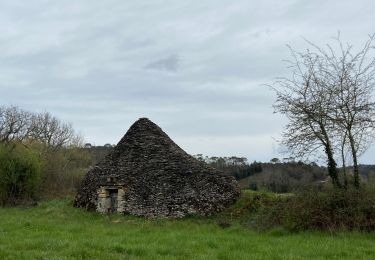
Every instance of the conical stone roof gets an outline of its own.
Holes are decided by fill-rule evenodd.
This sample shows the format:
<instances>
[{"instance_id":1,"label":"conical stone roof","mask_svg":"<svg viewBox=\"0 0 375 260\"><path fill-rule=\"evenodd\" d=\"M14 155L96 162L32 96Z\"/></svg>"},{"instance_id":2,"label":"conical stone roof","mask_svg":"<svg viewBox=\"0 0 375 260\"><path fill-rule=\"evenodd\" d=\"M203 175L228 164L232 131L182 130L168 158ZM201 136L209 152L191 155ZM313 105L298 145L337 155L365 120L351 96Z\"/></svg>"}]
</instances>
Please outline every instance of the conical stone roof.
<instances>
[{"instance_id":1,"label":"conical stone roof","mask_svg":"<svg viewBox=\"0 0 375 260\"><path fill-rule=\"evenodd\" d=\"M123 183L127 190L124 204L125 212L135 215L151 217L182 217L189 214L209 215L222 210L236 201L240 193L238 184L233 177L224 175L188 154L172 141L162 129L146 118L141 118L133 124L111 153L101 162L89 171L83 180L75 200L75 206L95 210L98 197L97 190L106 180L108 176L118 176L118 182Z\"/></svg>"}]
</instances>

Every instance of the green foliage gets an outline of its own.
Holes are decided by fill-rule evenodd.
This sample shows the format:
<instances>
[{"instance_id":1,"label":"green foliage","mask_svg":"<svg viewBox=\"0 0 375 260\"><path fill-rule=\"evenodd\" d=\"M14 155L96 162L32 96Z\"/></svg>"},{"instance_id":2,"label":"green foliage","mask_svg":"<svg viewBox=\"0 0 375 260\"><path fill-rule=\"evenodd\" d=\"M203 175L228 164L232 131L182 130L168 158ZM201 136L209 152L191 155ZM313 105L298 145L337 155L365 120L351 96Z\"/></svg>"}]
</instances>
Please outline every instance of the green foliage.
<instances>
[{"instance_id":1,"label":"green foliage","mask_svg":"<svg viewBox=\"0 0 375 260\"><path fill-rule=\"evenodd\" d=\"M40 198L60 198L65 196L74 194L87 170L93 163L92 157L86 150L76 147L62 148L57 150L37 141L29 141L22 144L18 143L11 143L7 145L4 144L0 145L0 204L14 204L26 202Z\"/></svg>"},{"instance_id":2,"label":"green foliage","mask_svg":"<svg viewBox=\"0 0 375 260\"><path fill-rule=\"evenodd\" d=\"M247 190L243 190L241 197L232 207L217 216L220 221L218 223L223 223L229 219L235 222L239 222L242 226L262 231L269 230L278 229L293 233L303 231L328 231L332 232L349 231L360 231L367 232L375 230L375 188L371 186L366 189L359 189L341 190L331 189L323 191L312 190L300 192L295 194L291 193L280 194L267 192L258 192Z\"/></svg>"},{"instance_id":3,"label":"green foliage","mask_svg":"<svg viewBox=\"0 0 375 260\"><path fill-rule=\"evenodd\" d=\"M273 228L277 225L268 221L265 217L269 217L269 211L274 209L277 204L282 200L294 194L280 194L262 191L243 190L240 198L233 206L229 208L224 212L218 215L218 219L231 219L238 222L243 226L247 228L255 229L259 229L263 230Z\"/></svg>"},{"instance_id":4,"label":"green foliage","mask_svg":"<svg viewBox=\"0 0 375 260\"><path fill-rule=\"evenodd\" d=\"M44 177L42 185L42 194L44 198L59 198L74 194L80 183L84 175L88 170L88 169L93 163L92 157L90 155L86 150L76 147L62 148L58 150L55 150L38 142L29 145L36 151L43 157L44 165Z\"/></svg>"},{"instance_id":5,"label":"green foliage","mask_svg":"<svg viewBox=\"0 0 375 260\"><path fill-rule=\"evenodd\" d=\"M0 204L15 204L22 201L35 199L39 195L41 180L42 182L42 162L38 154L21 144L15 143L7 145L0 144Z\"/></svg>"},{"instance_id":6,"label":"green foliage","mask_svg":"<svg viewBox=\"0 0 375 260\"><path fill-rule=\"evenodd\" d=\"M306 228L327 229L340 229L374 231L375 229L375 194L374 190L365 189L359 190L352 189L347 191L343 190L337 191L331 191L323 193L317 193L310 195L310 198L300 196L296 197L296 204L301 201L301 212L293 212L300 215L293 215L290 217L296 219L305 216L306 222L302 223L301 218L297 223L299 227L306 229ZM308 221L307 216L308 214L316 216ZM308 198L310 201L306 202Z\"/></svg>"},{"instance_id":7,"label":"green foliage","mask_svg":"<svg viewBox=\"0 0 375 260\"><path fill-rule=\"evenodd\" d=\"M375 191L371 189L363 189L359 190L355 189L345 190L330 189L323 192L315 191L307 191L295 194L284 199L278 200L265 211L263 213L261 217L262 221L257 223L260 228L268 228L277 226L281 226L291 231L314 230L339 231L346 230L371 231L375 231Z\"/></svg>"}]
</instances>

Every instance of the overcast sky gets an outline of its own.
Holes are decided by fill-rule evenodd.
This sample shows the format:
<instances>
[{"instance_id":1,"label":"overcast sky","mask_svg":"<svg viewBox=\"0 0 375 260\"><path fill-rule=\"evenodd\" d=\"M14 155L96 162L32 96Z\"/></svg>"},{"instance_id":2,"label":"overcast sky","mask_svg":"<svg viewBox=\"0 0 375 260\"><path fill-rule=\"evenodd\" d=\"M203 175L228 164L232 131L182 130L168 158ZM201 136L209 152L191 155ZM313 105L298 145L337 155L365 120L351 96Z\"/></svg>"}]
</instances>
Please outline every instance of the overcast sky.
<instances>
[{"instance_id":1,"label":"overcast sky","mask_svg":"<svg viewBox=\"0 0 375 260\"><path fill-rule=\"evenodd\" d=\"M297 1L254 1L250 0L220 1L109 0L101 1L63 0L59 1L35 0L0 0L0 105L16 105L31 111L48 111L65 121L72 122L75 128L92 144L117 143L134 121L141 117L147 117L159 125L178 144L189 153L221 156L234 155L247 157L251 160L267 161L273 157L280 157L277 141L287 120L273 113L274 94L262 84L271 83L277 77L287 74L286 64L282 60L289 58L287 43L299 50L303 50L308 47L302 36L318 44L325 44L340 30L344 40L360 46L367 39L367 35L375 32L375 0L361 1ZM375 163L375 148L361 158L361 163Z\"/></svg>"}]
</instances>

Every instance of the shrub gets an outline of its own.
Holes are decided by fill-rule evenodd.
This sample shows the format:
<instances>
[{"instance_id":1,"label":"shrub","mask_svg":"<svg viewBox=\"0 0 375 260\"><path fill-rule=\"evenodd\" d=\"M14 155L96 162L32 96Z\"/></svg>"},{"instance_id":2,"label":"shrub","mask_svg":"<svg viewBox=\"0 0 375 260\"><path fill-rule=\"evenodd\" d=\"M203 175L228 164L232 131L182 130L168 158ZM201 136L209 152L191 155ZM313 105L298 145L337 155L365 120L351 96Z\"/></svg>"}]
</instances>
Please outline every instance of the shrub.
<instances>
[{"instance_id":1,"label":"shrub","mask_svg":"<svg viewBox=\"0 0 375 260\"><path fill-rule=\"evenodd\" d=\"M7 145L0 144L0 204L15 204L36 199L39 194L39 190L42 179L42 163L38 154L27 148L24 145L16 143L12 143Z\"/></svg>"},{"instance_id":2,"label":"shrub","mask_svg":"<svg viewBox=\"0 0 375 260\"><path fill-rule=\"evenodd\" d=\"M313 191L299 193L293 196L278 200L267 210L263 211L263 215L257 223L260 228L266 228L278 226L282 226L287 229L292 231L307 230L324 230L333 231L350 230L371 231L375 230L375 191L371 189L352 190L328 190L323 192Z\"/></svg>"},{"instance_id":3,"label":"shrub","mask_svg":"<svg viewBox=\"0 0 375 260\"><path fill-rule=\"evenodd\" d=\"M77 147L64 147L58 150L53 149L39 142L28 143L28 145L32 150L37 152L43 160L43 179L41 187L41 195L44 199L59 198L74 194L88 168L93 164L93 161L90 154L85 149L81 149Z\"/></svg>"},{"instance_id":4,"label":"shrub","mask_svg":"<svg viewBox=\"0 0 375 260\"><path fill-rule=\"evenodd\" d=\"M267 192L256 192L248 190L243 190L240 198L235 204L219 215L219 218L223 219L228 219L238 221L245 227L267 229L268 227L268 222L263 221L263 217L267 215L266 212L273 208L275 203L279 200L280 195L278 194Z\"/></svg>"},{"instance_id":5,"label":"shrub","mask_svg":"<svg viewBox=\"0 0 375 260\"><path fill-rule=\"evenodd\" d=\"M86 151L76 148L64 148L58 151L48 153L45 157L47 162L46 165L46 174L43 186L43 197L52 198L64 197L68 195L74 195L89 167L93 164L90 155Z\"/></svg>"}]
</instances>

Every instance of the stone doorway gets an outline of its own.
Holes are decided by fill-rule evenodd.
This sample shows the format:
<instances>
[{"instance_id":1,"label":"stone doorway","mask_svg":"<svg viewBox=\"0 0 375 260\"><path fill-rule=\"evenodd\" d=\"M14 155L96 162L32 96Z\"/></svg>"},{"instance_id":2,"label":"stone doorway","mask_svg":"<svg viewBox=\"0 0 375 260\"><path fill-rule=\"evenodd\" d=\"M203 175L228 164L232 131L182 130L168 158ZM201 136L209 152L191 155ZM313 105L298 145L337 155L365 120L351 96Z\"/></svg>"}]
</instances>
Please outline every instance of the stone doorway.
<instances>
[{"instance_id":1,"label":"stone doorway","mask_svg":"<svg viewBox=\"0 0 375 260\"><path fill-rule=\"evenodd\" d=\"M97 211L101 213L109 213L124 212L125 198L125 192L123 187L100 187L98 191Z\"/></svg>"}]
</instances>

